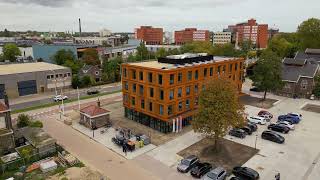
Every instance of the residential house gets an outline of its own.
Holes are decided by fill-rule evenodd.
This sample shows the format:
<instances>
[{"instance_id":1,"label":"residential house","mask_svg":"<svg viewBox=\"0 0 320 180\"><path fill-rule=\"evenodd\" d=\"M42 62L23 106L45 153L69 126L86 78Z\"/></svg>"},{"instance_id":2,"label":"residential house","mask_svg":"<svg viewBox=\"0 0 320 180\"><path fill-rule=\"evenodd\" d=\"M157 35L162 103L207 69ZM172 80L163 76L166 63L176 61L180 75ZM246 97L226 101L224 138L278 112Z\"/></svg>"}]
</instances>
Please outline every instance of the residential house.
<instances>
[{"instance_id":1,"label":"residential house","mask_svg":"<svg viewBox=\"0 0 320 180\"><path fill-rule=\"evenodd\" d=\"M91 129L94 129L99 128L105 126L109 123L110 117L110 111L107 110L102 108L97 105L90 105L80 110L80 121L79 123Z\"/></svg>"},{"instance_id":2,"label":"residential house","mask_svg":"<svg viewBox=\"0 0 320 180\"><path fill-rule=\"evenodd\" d=\"M102 71L98 65L85 65L80 69L79 73L79 77L81 78L85 76L89 76L97 82L100 82L102 78Z\"/></svg>"}]
</instances>

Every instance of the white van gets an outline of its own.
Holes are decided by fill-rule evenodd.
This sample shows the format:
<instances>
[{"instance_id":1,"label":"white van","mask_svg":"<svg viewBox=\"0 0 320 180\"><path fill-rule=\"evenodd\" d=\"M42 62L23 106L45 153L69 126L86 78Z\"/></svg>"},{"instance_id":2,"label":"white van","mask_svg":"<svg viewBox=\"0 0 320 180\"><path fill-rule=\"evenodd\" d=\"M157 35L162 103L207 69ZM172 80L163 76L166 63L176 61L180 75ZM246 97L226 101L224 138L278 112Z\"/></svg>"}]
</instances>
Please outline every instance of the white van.
<instances>
[{"instance_id":1,"label":"white van","mask_svg":"<svg viewBox=\"0 0 320 180\"><path fill-rule=\"evenodd\" d=\"M264 117L254 116L250 116L248 119L248 121L254 123L263 125L266 124L267 121L266 120Z\"/></svg>"}]
</instances>

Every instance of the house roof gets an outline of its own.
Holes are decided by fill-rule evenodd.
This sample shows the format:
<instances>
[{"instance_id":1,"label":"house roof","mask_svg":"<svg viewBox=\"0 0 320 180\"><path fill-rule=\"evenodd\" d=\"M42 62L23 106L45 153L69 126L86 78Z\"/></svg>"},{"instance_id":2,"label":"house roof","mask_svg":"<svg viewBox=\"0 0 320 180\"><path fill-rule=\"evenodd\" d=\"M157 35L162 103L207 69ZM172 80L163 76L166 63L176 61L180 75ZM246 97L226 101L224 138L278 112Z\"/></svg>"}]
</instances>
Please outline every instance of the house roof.
<instances>
[{"instance_id":1,"label":"house roof","mask_svg":"<svg viewBox=\"0 0 320 180\"><path fill-rule=\"evenodd\" d=\"M301 76L306 77L313 78L318 70L320 65L316 64L307 63L307 64L300 66L296 66L292 65L282 64L282 80L287 81L292 81L297 82L300 78Z\"/></svg>"},{"instance_id":2,"label":"house roof","mask_svg":"<svg viewBox=\"0 0 320 180\"><path fill-rule=\"evenodd\" d=\"M316 54L320 56L320 49L315 49L307 48L305 51L306 54Z\"/></svg>"},{"instance_id":3,"label":"house roof","mask_svg":"<svg viewBox=\"0 0 320 180\"><path fill-rule=\"evenodd\" d=\"M83 71L88 71L94 66L90 65L85 64L81 69Z\"/></svg>"},{"instance_id":4,"label":"house roof","mask_svg":"<svg viewBox=\"0 0 320 180\"><path fill-rule=\"evenodd\" d=\"M306 64L307 60L305 59L301 59L295 58L297 59L289 58L285 58L283 61L284 64L289 65L293 65L304 66L302 65Z\"/></svg>"},{"instance_id":5,"label":"house roof","mask_svg":"<svg viewBox=\"0 0 320 180\"><path fill-rule=\"evenodd\" d=\"M26 140L27 139L30 144L37 148L51 144L57 143L56 142L56 140L54 139L48 134L42 130L42 128L29 127L26 127L16 130L15 134L16 132L15 136L19 137L23 136Z\"/></svg>"},{"instance_id":6,"label":"house roof","mask_svg":"<svg viewBox=\"0 0 320 180\"><path fill-rule=\"evenodd\" d=\"M300 52L302 51L296 53L295 59L312 59L318 62L319 64L320 62L320 49L308 49L304 52Z\"/></svg>"},{"instance_id":7,"label":"house roof","mask_svg":"<svg viewBox=\"0 0 320 180\"><path fill-rule=\"evenodd\" d=\"M8 107L4 104L1 102L0 103L0 112L3 112L8 111Z\"/></svg>"},{"instance_id":8,"label":"house roof","mask_svg":"<svg viewBox=\"0 0 320 180\"><path fill-rule=\"evenodd\" d=\"M89 106L88 106L80 110L80 112L87 115L91 117L93 117L106 114L110 112L110 111L107 110L99 107L95 105L91 105Z\"/></svg>"}]
</instances>

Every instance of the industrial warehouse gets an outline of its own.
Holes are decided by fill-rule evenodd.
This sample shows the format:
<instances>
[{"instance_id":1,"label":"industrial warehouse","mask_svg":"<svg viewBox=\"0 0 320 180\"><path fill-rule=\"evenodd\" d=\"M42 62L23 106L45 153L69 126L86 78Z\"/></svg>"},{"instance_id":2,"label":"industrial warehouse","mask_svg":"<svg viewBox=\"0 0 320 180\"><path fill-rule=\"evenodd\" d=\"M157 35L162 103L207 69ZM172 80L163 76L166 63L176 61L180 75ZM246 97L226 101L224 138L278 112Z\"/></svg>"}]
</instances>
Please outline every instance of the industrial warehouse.
<instances>
[{"instance_id":1,"label":"industrial warehouse","mask_svg":"<svg viewBox=\"0 0 320 180\"><path fill-rule=\"evenodd\" d=\"M70 87L72 78L71 70L69 68L53 64L42 62L35 63L11 64L6 64L0 65L0 99L2 99L5 91L9 97L16 97L23 96L51 91L56 91L66 87Z\"/></svg>"}]
</instances>

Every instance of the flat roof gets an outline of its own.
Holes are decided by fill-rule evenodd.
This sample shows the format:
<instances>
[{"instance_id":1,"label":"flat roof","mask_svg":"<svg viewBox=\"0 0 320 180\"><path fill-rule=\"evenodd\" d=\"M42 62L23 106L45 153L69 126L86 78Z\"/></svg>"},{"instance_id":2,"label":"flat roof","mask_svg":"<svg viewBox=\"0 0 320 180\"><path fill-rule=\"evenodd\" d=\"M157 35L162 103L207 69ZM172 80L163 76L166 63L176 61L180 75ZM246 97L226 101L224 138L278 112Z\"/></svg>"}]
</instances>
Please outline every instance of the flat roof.
<instances>
[{"instance_id":1,"label":"flat roof","mask_svg":"<svg viewBox=\"0 0 320 180\"><path fill-rule=\"evenodd\" d=\"M37 62L35 63L28 63L10 64L1 64L0 67L0 75L18 74L20 73L39 72L53 70L69 69L66 67L65 67L58 65L49 63L41 62Z\"/></svg>"},{"instance_id":2,"label":"flat roof","mask_svg":"<svg viewBox=\"0 0 320 180\"><path fill-rule=\"evenodd\" d=\"M210 64L217 63L222 61L237 60L242 58L230 57L226 57L214 56L214 59L209 61L195 63L189 64L180 65L165 63L161 63L157 61L153 60L154 61L135 62L129 63L127 64L137 66L143 67L157 69L169 70L179 68L187 67L191 67L197 65L206 64Z\"/></svg>"}]
</instances>

